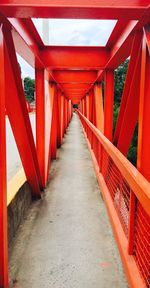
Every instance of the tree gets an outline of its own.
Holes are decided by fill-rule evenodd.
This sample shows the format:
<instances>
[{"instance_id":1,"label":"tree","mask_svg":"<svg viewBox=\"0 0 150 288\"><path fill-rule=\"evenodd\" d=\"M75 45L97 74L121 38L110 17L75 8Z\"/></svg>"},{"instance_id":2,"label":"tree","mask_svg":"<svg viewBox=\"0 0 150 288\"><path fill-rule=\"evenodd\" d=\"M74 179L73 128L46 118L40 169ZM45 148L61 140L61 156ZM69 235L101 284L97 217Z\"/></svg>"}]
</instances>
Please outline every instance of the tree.
<instances>
[{"instance_id":1,"label":"tree","mask_svg":"<svg viewBox=\"0 0 150 288\"><path fill-rule=\"evenodd\" d=\"M24 80L24 90L27 101L31 102L34 101L34 97L35 85L35 80L30 78L31 77L25 77Z\"/></svg>"}]
</instances>

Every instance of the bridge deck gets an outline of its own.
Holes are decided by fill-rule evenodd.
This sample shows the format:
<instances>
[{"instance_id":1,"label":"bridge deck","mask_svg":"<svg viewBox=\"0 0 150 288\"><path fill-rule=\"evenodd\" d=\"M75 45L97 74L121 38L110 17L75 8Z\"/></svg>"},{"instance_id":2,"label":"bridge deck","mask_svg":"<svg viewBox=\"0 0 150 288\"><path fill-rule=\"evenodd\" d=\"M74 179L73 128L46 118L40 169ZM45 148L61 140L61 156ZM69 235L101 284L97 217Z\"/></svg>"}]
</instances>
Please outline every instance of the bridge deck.
<instances>
[{"instance_id":1,"label":"bridge deck","mask_svg":"<svg viewBox=\"0 0 150 288\"><path fill-rule=\"evenodd\" d=\"M61 149L59 149L57 161L53 162L51 168L50 182L41 200L33 204L24 223L20 228L15 240L10 258L10 287L23 288L46 288L50 287L55 288L101 288L116 287L125 288L127 285L118 251L112 233L104 203L99 192L99 187L97 183L88 149L81 128L79 121L76 115L74 115L65 137Z\"/></svg>"}]
</instances>

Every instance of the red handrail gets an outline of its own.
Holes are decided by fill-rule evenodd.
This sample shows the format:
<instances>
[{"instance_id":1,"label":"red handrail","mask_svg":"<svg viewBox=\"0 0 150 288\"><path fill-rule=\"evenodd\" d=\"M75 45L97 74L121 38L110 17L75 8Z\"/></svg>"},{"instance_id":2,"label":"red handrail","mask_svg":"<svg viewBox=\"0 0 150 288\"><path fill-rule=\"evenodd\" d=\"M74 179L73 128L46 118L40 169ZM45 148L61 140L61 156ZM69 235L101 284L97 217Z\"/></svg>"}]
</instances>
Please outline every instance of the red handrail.
<instances>
[{"instance_id":1,"label":"red handrail","mask_svg":"<svg viewBox=\"0 0 150 288\"><path fill-rule=\"evenodd\" d=\"M133 191L145 210L148 214L150 217L150 184L146 179L130 162L110 141L84 116L79 110L78 112L79 116L83 119L103 146L114 162L120 171L122 175L126 180L130 186L132 190Z\"/></svg>"}]
</instances>

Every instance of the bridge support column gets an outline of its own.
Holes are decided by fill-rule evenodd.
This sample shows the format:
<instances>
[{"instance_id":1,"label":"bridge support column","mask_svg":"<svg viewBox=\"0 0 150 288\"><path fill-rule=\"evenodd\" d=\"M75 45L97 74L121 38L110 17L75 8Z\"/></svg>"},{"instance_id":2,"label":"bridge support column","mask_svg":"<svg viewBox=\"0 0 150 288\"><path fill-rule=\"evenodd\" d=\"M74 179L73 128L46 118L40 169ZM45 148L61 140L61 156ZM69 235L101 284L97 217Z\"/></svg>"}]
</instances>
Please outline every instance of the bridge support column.
<instances>
[{"instance_id":1,"label":"bridge support column","mask_svg":"<svg viewBox=\"0 0 150 288\"><path fill-rule=\"evenodd\" d=\"M62 128L62 121L61 116L62 110L61 95L61 91L59 90L57 90L57 107L58 111L57 116L58 114L57 119L58 117L57 126L57 147L59 148L61 146L62 142L62 132L61 134Z\"/></svg>"},{"instance_id":2,"label":"bridge support column","mask_svg":"<svg viewBox=\"0 0 150 288\"><path fill-rule=\"evenodd\" d=\"M113 112L114 94L114 71L112 70L106 70L105 75L105 81L104 98L104 135L111 141L112 141L113 123Z\"/></svg>"},{"instance_id":3,"label":"bridge support column","mask_svg":"<svg viewBox=\"0 0 150 288\"><path fill-rule=\"evenodd\" d=\"M86 99L86 116L89 120L89 95L87 93L85 97Z\"/></svg>"},{"instance_id":4,"label":"bridge support column","mask_svg":"<svg viewBox=\"0 0 150 288\"><path fill-rule=\"evenodd\" d=\"M57 125L58 121L57 114L58 110L56 109L58 108L57 103L57 93L55 84L51 84L53 85L50 85L50 94L52 106L52 112L51 110L52 115L51 130L50 146L51 154L50 152L51 156L51 159L56 159L57 142Z\"/></svg>"},{"instance_id":5,"label":"bridge support column","mask_svg":"<svg viewBox=\"0 0 150 288\"><path fill-rule=\"evenodd\" d=\"M89 121L92 122L93 116L93 92L90 92L89 97Z\"/></svg>"},{"instance_id":6,"label":"bridge support column","mask_svg":"<svg viewBox=\"0 0 150 288\"><path fill-rule=\"evenodd\" d=\"M102 90L102 86L100 82L99 84L95 84L94 91L94 96L95 112L95 125L103 134L104 128L104 116L103 107Z\"/></svg>"},{"instance_id":7,"label":"bridge support column","mask_svg":"<svg viewBox=\"0 0 150 288\"><path fill-rule=\"evenodd\" d=\"M39 164L42 179L43 187L47 186L46 185L45 180L45 135L45 97L44 78L44 69L36 69L35 72L35 80L36 100L36 145L37 153Z\"/></svg>"},{"instance_id":8,"label":"bridge support column","mask_svg":"<svg viewBox=\"0 0 150 288\"><path fill-rule=\"evenodd\" d=\"M4 59L5 55L4 46L4 41L3 34L1 28L0 29L0 65L1 69L0 78L0 157L1 161L0 174L0 224L0 287L2 287L6 288L8 284L8 250L7 229L7 197L6 176L6 125L5 120L6 122L5 115L5 76Z\"/></svg>"}]
</instances>

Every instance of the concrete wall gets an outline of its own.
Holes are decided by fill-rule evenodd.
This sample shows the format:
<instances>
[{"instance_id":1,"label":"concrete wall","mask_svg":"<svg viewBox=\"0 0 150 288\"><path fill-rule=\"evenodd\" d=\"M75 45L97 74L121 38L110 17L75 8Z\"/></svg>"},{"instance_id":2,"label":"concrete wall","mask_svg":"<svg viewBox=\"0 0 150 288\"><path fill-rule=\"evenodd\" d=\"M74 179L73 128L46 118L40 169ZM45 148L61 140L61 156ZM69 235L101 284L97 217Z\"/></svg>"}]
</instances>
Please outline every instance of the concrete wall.
<instances>
[{"instance_id":1,"label":"concrete wall","mask_svg":"<svg viewBox=\"0 0 150 288\"><path fill-rule=\"evenodd\" d=\"M7 209L8 213L8 241L9 247L11 246L13 239L17 231L19 226L24 218L26 214L28 209L30 206L32 202L32 198L30 185L26 182L25 182L22 187L21 187L13 200L12 200Z\"/></svg>"}]
</instances>

